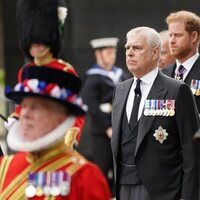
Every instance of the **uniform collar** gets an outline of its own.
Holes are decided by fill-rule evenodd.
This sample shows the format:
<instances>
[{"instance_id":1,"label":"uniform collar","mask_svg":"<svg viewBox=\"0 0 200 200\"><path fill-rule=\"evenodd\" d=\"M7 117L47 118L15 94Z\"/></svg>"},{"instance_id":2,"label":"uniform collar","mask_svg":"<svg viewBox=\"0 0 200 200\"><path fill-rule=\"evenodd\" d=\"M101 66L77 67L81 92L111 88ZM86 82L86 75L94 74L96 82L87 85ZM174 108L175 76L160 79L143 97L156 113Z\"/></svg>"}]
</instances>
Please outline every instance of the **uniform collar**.
<instances>
[{"instance_id":1,"label":"uniform collar","mask_svg":"<svg viewBox=\"0 0 200 200\"><path fill-rule=\"evenodd\" d=\"M32 141L24 141L20 136L20 128L19 124L20 122L18 121L13 124L8 134L7 141L8 145L11 149L15 151L32 152L40 152L49 148L53 146L59 142L63 140L66 133L72 126L74 124L75 118L76 117L70 116L67 119L56 128L52 131L50 132L46 135L36 140Z\"/></svg>"},{"instance_id":2,"label":"uniform collar","mask_svg":"<svg viewBox=\"0 0 200 200\"><path fill-rule=\"evenodd\" d=\"M41 161L45 161L50 159L51 158L55 157L61 153L64 152L68 151L67 150L67 148L64 142L64 140L62 140L51 147L47 149L37 152L29 153L27 155L27 161L31 163L33 163L39 160Z\"/></svg>"}]
</instances>

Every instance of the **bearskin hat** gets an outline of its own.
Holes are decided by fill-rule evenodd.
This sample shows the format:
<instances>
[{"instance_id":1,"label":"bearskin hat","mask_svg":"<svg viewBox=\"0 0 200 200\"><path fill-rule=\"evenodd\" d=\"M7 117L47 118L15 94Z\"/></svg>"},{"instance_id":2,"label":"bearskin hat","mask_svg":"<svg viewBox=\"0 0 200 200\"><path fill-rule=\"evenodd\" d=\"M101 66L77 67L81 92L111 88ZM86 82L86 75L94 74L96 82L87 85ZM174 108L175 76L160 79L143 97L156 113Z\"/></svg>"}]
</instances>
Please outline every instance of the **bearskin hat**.
<instances>
[{"instance_id":1,"label":"bearskin hat","mask_svg":"<svg viewBox=\"0 0 200 200\"><path fill-rule=\"evenodd\" d=\"M17 24L19 41L19 45L26 57L32 60L33 59L29 52L29 49L33 43L42 44L46 45L51 48L49 49L55 58L57 58L61 49L63 41L63 32L64 20L60 18L59 13L59 6L65 6L64 0L18 0L17 5ZM67 14L67 8L66 11Z\"/></svg>"}]
</instances>

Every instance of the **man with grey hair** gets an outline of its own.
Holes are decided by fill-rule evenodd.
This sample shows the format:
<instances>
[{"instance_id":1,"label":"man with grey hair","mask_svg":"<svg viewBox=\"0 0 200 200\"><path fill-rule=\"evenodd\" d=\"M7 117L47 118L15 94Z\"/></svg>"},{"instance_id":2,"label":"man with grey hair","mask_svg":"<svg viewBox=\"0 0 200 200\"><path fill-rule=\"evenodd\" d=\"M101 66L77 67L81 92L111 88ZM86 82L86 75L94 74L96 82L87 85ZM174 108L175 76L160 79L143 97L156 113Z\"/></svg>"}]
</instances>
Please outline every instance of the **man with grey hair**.
<instances>
[{"instance_id":1,"label":"man with grey hair","mask_svg":"<svg viewBox=\"0 0 200 200\"><path fill-rule=\"evenodd\" d=\"M199 123L197 109L191 92L188 86L182 82L173 79L162 74L158 69L161 47L159 35L154 29L147 27L138 27L131 30L127 33L127 40L125 45L126 53L126 65L134 77L121 83L116 87L113 99L112 124L113 132L111 142L112 150L114 158L114 163L117 191L117 200L181 200L197 200L196 173L196 166L194 148L192 137L193 133L199 129Z\"/></svg>"},{"instance_id":2,"label":"man with grey hair","mask_svg":"<svg viewBox=\"0 0 200 200\"><path fill-rule=\"evenodd\" d=\"M170 64L174 63L175 59L170 53L169 44L169 35L168 30L164 30L160 32L159 33L161 41L161 54L159 64L159 68L162 69L169 65Z\"/></svg>"}]
</instances>

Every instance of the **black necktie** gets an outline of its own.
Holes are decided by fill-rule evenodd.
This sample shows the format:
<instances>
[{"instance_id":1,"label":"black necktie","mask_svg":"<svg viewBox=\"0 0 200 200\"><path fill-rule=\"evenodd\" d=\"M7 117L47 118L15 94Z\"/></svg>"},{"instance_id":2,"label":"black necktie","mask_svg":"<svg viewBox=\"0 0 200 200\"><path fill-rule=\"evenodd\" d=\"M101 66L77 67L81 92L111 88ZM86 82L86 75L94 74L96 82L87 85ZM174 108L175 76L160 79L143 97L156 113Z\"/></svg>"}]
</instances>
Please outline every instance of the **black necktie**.
<instances>
[{"instance_id":1,"label":"black necktie","mask_svg":"<svg viewBox=\"0 0 200 200\"><path fill-rule=\"evenodd\" d=\"M135 94L133 106L131 114L131 117L129 122L129 126L132 130L134 128L137 122L138 116L138 112L141 98L141 94L140 85L141 80L139 79L138 78L136 85L136 87L134 91L135 91Z\"/></svg>"},{"instance_id":2,"label":"black necktie","mask_svg":"<svg viewBox=\"0 0 200 200\"><path fill-rule=\"evenodd\" d=\"M184 66L182 65L181 64L178 68L176 75L175 79L176 78L178 80L183 80L183 74L184 74L186 70Z\"/></svg>"}]
</instances>

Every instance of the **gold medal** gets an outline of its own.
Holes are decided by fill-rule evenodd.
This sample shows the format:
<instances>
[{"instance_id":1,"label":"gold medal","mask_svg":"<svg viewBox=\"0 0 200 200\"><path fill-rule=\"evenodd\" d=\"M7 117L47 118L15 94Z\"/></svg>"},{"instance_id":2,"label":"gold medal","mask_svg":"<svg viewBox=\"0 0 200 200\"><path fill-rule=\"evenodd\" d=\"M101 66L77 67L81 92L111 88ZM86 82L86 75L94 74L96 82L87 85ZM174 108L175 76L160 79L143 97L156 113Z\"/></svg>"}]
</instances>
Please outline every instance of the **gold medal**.
<instances>
[{"instance_id":1,"label":"gold medal","mask_svg":"<svg viewBox=\"0 0 200 200\"><path fill-rule=\"evenodd\" d=\"M199 96L200 96L200 89L196 90L196 95Z\"/></svg>"},{"instance_id":2,"label":"gold medal","mask_svg":"<svg viewBox=\"0 0 200 200\"><path fill-rule=\"evenodd\" d=\"M43 195L43 191L41 187L37 187L36 190L36 196L41 197Z\"/></svg>"},{"instance_id":3,"label":"gold medal","mask_svg":"<svg viewBox=\"0 0 200 200\"><path fill-rule=\"evenodd\" d=\"M199 88L198 81L199 80L192 79L191 81L190 88L193 94L194 95L198 95L199 91L197 90L199 90L198 86Z\"/></svg>"}]
</instances>

